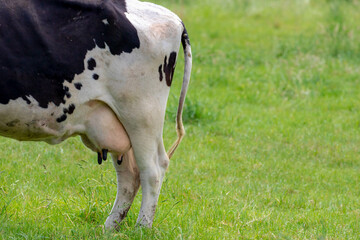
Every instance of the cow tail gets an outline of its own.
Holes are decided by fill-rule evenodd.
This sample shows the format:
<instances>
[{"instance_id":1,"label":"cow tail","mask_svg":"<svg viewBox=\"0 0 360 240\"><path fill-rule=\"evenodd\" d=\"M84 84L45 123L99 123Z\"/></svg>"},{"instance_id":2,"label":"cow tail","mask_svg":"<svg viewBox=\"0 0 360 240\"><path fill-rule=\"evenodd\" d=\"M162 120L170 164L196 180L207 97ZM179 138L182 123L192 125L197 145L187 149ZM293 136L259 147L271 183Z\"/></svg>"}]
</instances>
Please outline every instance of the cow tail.
<instances>
[{"instance_id":1,"label":"cow tail","mask_svg":"<svg viewBox=\"0 0 360 240\"><path fill-rule=\"evenodd\" d=\"M182 114L187 91L190 80L191 75L192 61L192 57L190 41L185 26L183 25L184 26L182 35L181 40L183 48L184 54L184 58L185 62L184 67L184 73L182 86L180 95L179 102L176 119L176 129L178 137L177 139L168 152L168 155L169 159L171 158L181 141L185 134L185 131L184 126L182 120Z\"/></svg>"}]
</instances>

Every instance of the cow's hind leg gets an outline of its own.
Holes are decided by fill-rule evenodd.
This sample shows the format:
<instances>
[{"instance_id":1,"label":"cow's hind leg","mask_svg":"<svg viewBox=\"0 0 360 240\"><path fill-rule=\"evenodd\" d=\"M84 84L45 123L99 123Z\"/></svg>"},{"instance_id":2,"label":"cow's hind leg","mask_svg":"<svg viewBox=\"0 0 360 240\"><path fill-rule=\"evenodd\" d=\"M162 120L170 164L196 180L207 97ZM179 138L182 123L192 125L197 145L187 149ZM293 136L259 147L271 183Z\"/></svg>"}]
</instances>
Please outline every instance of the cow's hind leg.
<instances>
[{"instance_id":1,"label":"cow's hind leg","mask_svg":"<svg viewBox=\"0 0 360 240\"><path fill-rule=\"evenodd\" d=\"M85 145L99 154L101 158L105 159L105 151L111 153L117 176L117 196L112 210L105 223L105 228L116 228L126 215L139 188L140 182L138 169L134 159L134 155L131 146L130 140L126 131L123 126L114 113L106 104L98 101L93 101L88 103L90 109L85 119L84 119L86 131L81 136Z\"/></svg>"},{"instance_id":2,"label":"cow's hind leg","mask_svg":"<svg viewBox=\"0 0 360 240\"><path fill-rule=\"evenodd\" d=\"M118 224L124 219L133 201L138 190L140 185L139 172L136 164L134 158L133 151L131 150L122 156L112 154L113 159L113 163L116 171L117 177L117 194L116 199L111 212L107 219L105 223L105 228L110 229L117 228Z\"/></svg>"},{"instance_id":3,"label":"cow's hind leg","mask_svg":"<svg viewBox=\"0 0 360 240\"><path fill-rule=\"evenodd\" d=\"M156 111L147 111L143 108L143 114L137 119L132 119L132 121L127 121L123 122L125 127L126 128L131 140L132 147L140 175L140 179L142 190L142 198L141 207L137 222L138 225L147 227L151 227L153 222L162 183L164 176L169 164L169 160L164 147L162 138L163 114Z\"/></svg>"},{"instance_id":4,"label":"cow's hind leg","mask_svg":"<svg viewBox=\"0 0 360 240\"><path fill-rule=\"evenodd\" d=\"M166 169L168 168L169 160L162 142L161 138L154 141L150 141L150 139L146 137L135 140L134 150L137 164L138 164L140 173L140 178L142 189L142 198L141 207L138 218L137 223L138 225L147 227L151 227L152 225L162 184ZM146 143L146 147L140 146Z\"/></svg>"}]
</instances>

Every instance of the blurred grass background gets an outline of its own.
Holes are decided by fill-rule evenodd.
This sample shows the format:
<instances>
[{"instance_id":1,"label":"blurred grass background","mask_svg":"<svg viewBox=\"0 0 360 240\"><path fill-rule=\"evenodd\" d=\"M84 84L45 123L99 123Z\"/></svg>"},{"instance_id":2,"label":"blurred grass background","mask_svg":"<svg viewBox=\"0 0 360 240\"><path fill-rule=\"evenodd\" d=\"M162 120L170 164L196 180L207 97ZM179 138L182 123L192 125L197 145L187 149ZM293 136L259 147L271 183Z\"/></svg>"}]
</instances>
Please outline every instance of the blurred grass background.
<instances>
[{"instance_id":1,"label":"blurred grass background","mask_svg":"<svg viewBox=\"0 0 360 240\"><path fill-rule=\"evenodd\" d=\"M96 155L83 147L77 137L57 146L49 146L43 143L23 143L0 138L0 238L5 239L302 239L358 239L360 235L360 163L359 159L360 127L359 87L360 77L360 30L360 1L352 0L202 0L158 0L153 2L169 8L182 18L189 32L194 56L193 72L184 115L187 134L171 162L163 187L153 228L149 230L134 227L140 206L141 192L137 197L127 217L118 233L103 233L103 223L111 209L116 193L116 182L112 164L96 165ZM164 135L166 146L170 146L176 137L174 122L182 77L183 59L179 58L173 86L169 98Z\"/></svg>"}]
</instances>

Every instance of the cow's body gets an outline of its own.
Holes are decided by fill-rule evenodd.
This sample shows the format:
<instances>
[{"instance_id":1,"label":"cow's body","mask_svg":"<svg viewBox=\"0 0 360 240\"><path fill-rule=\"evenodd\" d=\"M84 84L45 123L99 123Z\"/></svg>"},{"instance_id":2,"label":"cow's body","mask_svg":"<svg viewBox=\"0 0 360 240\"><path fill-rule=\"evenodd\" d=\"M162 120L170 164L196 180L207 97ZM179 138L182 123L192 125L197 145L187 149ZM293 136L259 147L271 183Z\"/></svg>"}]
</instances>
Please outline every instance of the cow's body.
<instances>
[{"instance_id":1,"label":"cow's body","mask_svg":"<svg viewBox=\"0 0 360 240\"><path fill-rule=\"evenodd\" d=\"M191 52L186 32L181 21L177 16L166 9L153 4L129 0L30 0L10 1L0 0L0 135L21 140L39 140L55 144L75 135L80 135L85 145L99 154L99 162L106 158L107 150L112 154L118 178L118 192L114 207L106 223L106 227L114 227L124 218L141 183L143 190L143 198L138 223L151 227L163 177L169 160L163 145L162 132L166 105L177 55L181 41L184 47L186 68L177 121L179 138L170 152L170 157L184 134L181 119L181 113L191 69ZM125 161L117 163L123 155Z\"/></svg>"}]
</instances>

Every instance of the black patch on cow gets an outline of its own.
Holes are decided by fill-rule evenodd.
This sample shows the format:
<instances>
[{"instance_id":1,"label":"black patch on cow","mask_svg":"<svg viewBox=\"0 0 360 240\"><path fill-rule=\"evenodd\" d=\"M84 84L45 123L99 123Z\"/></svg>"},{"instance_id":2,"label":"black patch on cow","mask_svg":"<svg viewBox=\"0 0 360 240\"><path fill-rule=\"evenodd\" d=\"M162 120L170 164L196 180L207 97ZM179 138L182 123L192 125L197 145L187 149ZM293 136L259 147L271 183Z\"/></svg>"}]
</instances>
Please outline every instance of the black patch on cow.
<instances>
[{"instance_id":1,"label":"black patch on cow","mask_svg":"<svg viewBox=\"0 0 360 240\"><path fill-rule=\"evenodd\" d=\"M90 70L94 70L96 66L96 62L95 59L91 58L88 60L88 69Z\"/></svg>"},{"instance_id":2,"label":"black patch on cow","mask_svg":"<svg viewBox=\"0 0 360 240\"><path fill-rule=\"evenodd\" d=\"M159 78L161 82L163 79L162 65L160 65L158 70L159 74Z\"/></svg>"},{"instance_id":3,"label":"black patch on cow","mask_svg":"<svg viewBox=\"0 0 360 240\"><path fill-rule=\"evenodd\" d=\"M74 104L70 104L68 110L68 114L72 114L73 113L75 109L75 105Z\"/></svg>"},{"instance_id":4,"label":"black patch on cow","mask_svg":"<svg viewBox=\"0 0 360 240\"><path fill-rule=\"evenodd\" d=\"M183 31L181 40L183 48L185 49L188 44L190 47L191 43L190 45L190 40L186 29L184 24L182 22L183 28L184 26L184 31Z\"/></svg>"},{"instance_id":5,"label":"black patch on cow","mask_svg":"<svg viewBox=\"0 0 360 240\"><path fill-rule=\"evenodd\" d=\"M177 53L175 52L173 52L170 54L169 61L167 61L167 56L165 56L163 70L165 74L165 76L166 82L169 87L171 86L174 73L176 62Z\"/></svg>"},{"instance_id":6,"label":"black patch on cow","mask_svg":"<svg viewBox=\"0 0 360 240\"><path fill-rule=\"evenodd\" d=\"M63 111L64 114L66 114L70 111L66 108L64 108Z\"/></svg>"},{"instance_id":7,"label":"black patch on cow","mask_svg":"<svg viewBox=\"0 0 360 240\"><path fill-rule=\"evenodd\" d=\"M56 119L56 121L60 123L66 120L67 119L67 115L65 114L62 115L62 116Z\"/></svg>"},{"instance_id":8,"label":"black patch on cow","mask_svg":"<svg viewBox=\"0 0 360 240\"><path fill-rule=\"evenodd\" d=\"M99 79L99 75L97 74L93 74L93 78L94 80L98 80Z\"/></svg>"},{"instance_id":9,"label":"black patch on cow","mask_svg":"<svg viewBox=\"0 0 360 240\"><path fill-rule=\"evenodd\" d=\"M69 92L65 92L65 94L67 98L71 98L71 93Z\"/></svg>"},{"instance_id":10,"label":"black patch on cow","mask_svg":"<svg viewBox=\"0 0 360 240\"><path fill-rule=\"evenodd\" d=\"M124 52L131 53L133 49L141 47L137 31L130 21L126 17L126 0L94 0L90 1L78 0L18 0L14 1L0 0L0 104L7 104L11 100L22 98L29 104L28 97L32 96L38 102L40 107L47 108L50 101L57 106L65 102L66 90L63 86L65 81L71 82L76 74L80 74L85 70L84 61L86 54L97 46L104 49L107 44L112 55L119 55ZM110 24L104 24L104 18Z\"/></svg>"},{"instance_id":11,"label":"black patch on cow","mask_svg":"<svg viewBox=\"0 0 360 240\"><path fill-rule=\"evenodd\" d=\"M75 83L74 85L76 89L81 90L81 89L83 85L80 83Z\"/></svg>"}]
</instances>

